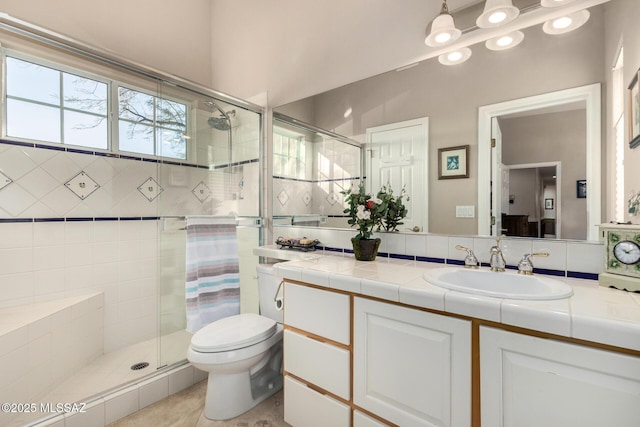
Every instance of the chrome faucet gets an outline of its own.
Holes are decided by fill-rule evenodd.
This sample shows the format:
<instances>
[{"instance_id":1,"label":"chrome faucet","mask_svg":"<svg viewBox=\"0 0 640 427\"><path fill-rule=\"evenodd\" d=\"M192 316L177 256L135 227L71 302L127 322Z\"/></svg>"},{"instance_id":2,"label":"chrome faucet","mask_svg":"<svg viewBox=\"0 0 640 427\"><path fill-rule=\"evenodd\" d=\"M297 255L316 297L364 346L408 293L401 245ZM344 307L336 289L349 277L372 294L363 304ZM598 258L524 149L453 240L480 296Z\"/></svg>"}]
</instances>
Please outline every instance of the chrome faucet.
<instances>
[{"instance_id":1,"label":"chrome faucet","mask_svg":"<svg viewBox=\"0 0 640 427\"><path fill-rule=\"evenodd\" d=\"M457 250L466 251L467 253L466 258L465 256L464 262L465 268L478 268L478 260L477 258L471 249L460 245L458 245L454 248Z\"/></svg>"},{"instance_id":2,"label":"chrome faucet","mask_svg":"<svg viewBox=\"0 0 640 427\"><path fill-rule=\"evenodd\" d=\"M536 256L543 257L548 257L550 253L544 252L537 252L535 253L530 253L524 254L523 258L519 261L518 266L518 274L531 275L533 274L533 265L530 257Z\"/></svg>"},{"instance_id":3,"label":"chrome faucet","mask_svg":"<svg viewBox=\"0 0 640 427\"><path fill-rule=\"evenodd\" d=\"M490 270L496 272L505 272L506 263L502 251L499 246L500 240L499 236L496 239L496 245L492 246L490 250Z\"/></svg>"}]
</instances>

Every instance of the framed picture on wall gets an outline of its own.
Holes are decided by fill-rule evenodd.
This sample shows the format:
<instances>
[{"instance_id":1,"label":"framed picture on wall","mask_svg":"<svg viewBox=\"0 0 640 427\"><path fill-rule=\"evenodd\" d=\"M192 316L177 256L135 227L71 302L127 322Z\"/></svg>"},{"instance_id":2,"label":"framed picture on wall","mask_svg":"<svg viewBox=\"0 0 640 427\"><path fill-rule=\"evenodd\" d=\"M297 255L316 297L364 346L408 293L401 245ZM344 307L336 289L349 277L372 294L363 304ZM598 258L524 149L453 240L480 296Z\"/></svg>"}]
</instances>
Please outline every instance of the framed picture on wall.
<instances>
[{"instance_id":1,"label":"framed picture on wall","mask_svg":"<svg viewBox=\"0 0 640 427\"><path fill-rule=\"evenodd\" d=\"M438 179L444 179L467 178L469 177L468 163L469 145L462 146L458 146L438 149Z\"/></svg>"},{"instance_id":2,"label":"framed picture on wall","mask_svg":"<svg viewBox=\"0 0 640 427\"><path fill-rule=\"evenodd\" d=\"M554 199L550 198L546 198L548 199L545 199L545 210L553 210L554 206Z\"/></svg>"},{"instance_id":3,"label":"framed picture on wall","mask_svg":"<svg viewBox=\"0 0 640 427\"><path fill-rule=\"evenodd\" d=\"M635 148L640 145L640 94L639 87L640 83L639 80L640 70L638 70L628 88L630 96L629 115L629 134L630 140L629 144L630 148Z\"/></svg>"},{"instance_id":4,"label":"framed picture on wall","mask_svg":"<svg viewBox=\"0 0 640 427\"><path fill-rule=\"evenodd\" d=\"M578 180L576 184L577 198L586 198L587 196L587 184L586 180Z\"/></svg>"}]
</instances>

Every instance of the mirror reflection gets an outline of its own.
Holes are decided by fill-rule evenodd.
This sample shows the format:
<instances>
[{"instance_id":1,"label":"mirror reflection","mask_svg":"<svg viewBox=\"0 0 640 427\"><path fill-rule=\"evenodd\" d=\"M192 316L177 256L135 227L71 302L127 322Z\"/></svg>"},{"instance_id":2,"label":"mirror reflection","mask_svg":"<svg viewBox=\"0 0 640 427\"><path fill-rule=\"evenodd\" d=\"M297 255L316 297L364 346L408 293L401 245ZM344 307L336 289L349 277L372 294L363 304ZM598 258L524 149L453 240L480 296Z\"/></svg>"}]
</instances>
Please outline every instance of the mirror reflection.
<instances>
[{"instance_id":1,"label":"mirror reflection","mask_svg":"<svg viewBox=\"0 0 640 427\"><path fill-rule=\"evenodd\" d=\"M274 225L285 225L337 227L348 227L347 217L344 213L343 196L340 192L359 184L362 179L361 154L361 147L359 143L279 114L274 114L273 127L273 209Z\"/></svg>"},{"instance_id":2,"label":"mirror reflection","mask_svg":"<svg viewBox=\"0 0 640 427\"><path fill-rule=\"evenodd\" d=\"M497 196L500 202L500 218L496 218L496 231L509 236L523 236L549 238L586 239L587 223L586 198L577 197L575 191L576 183L586 179L585 136L585 106L576 105L565 111L535 110L527 113L501 116L496 122L501 136L501 161L498 165L499 187Z\"/></svg>"},{"instance_id":3,"label":"mirror reflection","mask_svg":"<svg viewBox=\"0 0 640 427\"><path fill-rule=\"evenodd\" d=\"M482 144L490 144L491 135L485 142L479 142L479 111L481 107L511 101L515 104L530 97L598 84L603 97L609 79L614 46L605 28L620 26L604 9L620 1L614 1L590 8L591 16L587 23L575 31L561 35L545 34L540 24L523 29L524 39L517 47L502 51L489 51L483 44L471 45L473 53L469 60L456 66L445 66L432 59L366 79L279 107L277 111L368 144L367 132L373 128L419 118L428 118L428 177L423 193L427 199L428 223L425 227L430 233L472 235L493 235L511 231L502 224L502 215L526 215L526 235L554 238L596 240L597 233L592 226L605 213L601 201L610 196L590 191L611 186L601 186L600 166L605 164L599 144L589 145L595 129L601 134L601 120L589 127L589 111L574 106L564 111L548 111L525 117L504 117L500 114L493 115L505 128L509 140L519 141L525 148L514 148L523 157L503 164L511 169L522 168L526 165L537 168L559 163L560 170L554 197L545 197L545 188L551 188L544 175L536 175L536 200L521 211L518 203L523 200L510 190L491 190L493 181L497 185L496 169L491 169L490 152L486 158ZM469 176L456 179L438 179L438 150L469 145ZM589 190L586 198L579 197L576 188L580 181L586 181ZM581 140L581 147L573 147L560 140L560 134L576 143ZM558 123L559 128L554 131L542 122L542 118ZM553 199L554 209L544 209L546 199ZM466 207L475 207L471 215L456 215L460 211L469 212ZM600 97L591 106L600 112ZM510 195L516 195L513 204L508 203ZM541 107L533 105L526 109L533 110ZM567 114L580 117L567 118Z\"/></svg>"}]
</instances>

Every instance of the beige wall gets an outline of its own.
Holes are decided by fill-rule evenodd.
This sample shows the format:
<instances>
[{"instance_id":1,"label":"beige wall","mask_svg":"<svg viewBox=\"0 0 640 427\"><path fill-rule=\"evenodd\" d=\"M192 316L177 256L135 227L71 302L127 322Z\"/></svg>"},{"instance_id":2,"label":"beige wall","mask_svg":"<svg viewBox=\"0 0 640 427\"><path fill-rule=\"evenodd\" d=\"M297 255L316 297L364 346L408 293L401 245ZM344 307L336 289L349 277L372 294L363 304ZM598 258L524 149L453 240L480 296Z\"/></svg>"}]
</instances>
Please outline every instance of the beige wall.
<instances>
[{"instance_id":1,"label":"beige wall","mask_svg":"<svg viewBox=\"0 0 640 427\"><path fill-rule=\"evenodd\" d=\"M611 76L610 71L620 46L624 46L624 81L626 87L640 67L640 2L636 0L616 0L607 4L605 17L606 27L606 52L604 64L607 80L606 97L609 107L606 111L605 130L607 136L606 157L606 165L607 169L605 186L603 188L611 194L614 188L614 138L612 127L610 102L612 94ZM625 165L625 200L628 199L632 190L640 191L640 148L631 150L625 143L624 161ZM606 222L612 219L613 204L611 196L607 201L607 211L608 215L603 218ZM630 220L635 223L640 222L639 216L632 217L626 213L625 220ZM626 124L629 122L628 98L625 103ZM627 132L625 140L630 140Z\"/></svg>"},{"instance_id":2,"label":"beige wall","mask_svg":"<svg viewBox=\"0 0 640 427\"><path fill-rule=\"evenodd\" d=\"M503 52L491 52L480 45L472 46L473 55L466 63L447 68L434 59L423 62L417 66L400 72L393 71L314 96L313 123L317 126L363 141L366 128L425 116L430 119L429 212L429 232L450 234L477 234L477 222L455 218L455 205L477 205L477 114L480 106L547 92L605 81L603 7L596 7L587 24L572 34L556 37L544 34L539 26L525 30L525 39L519 47ZM471 144L469 179L438 180L436 159L438 148ZM353 109L353 115L346 120L343 115L348 106ZM290 114L295 110L289 105Z\"/></svg>"},{"instance_id":3,"label":"beige wall","mask_svg":"<svg viewBox=\"0 0 640 427\"><path fill-rule=\"evenodd\" d=\"M131 60L167 73L182 77L210 87L212 78L211 65L211 0L192 0L185 2L178 0L121 0L99 1L73 0L31 0L27 1L9 0L0 0L0 11L11 16L65 35L91 45L102 48Z\"/></svg>"}]
</instances>

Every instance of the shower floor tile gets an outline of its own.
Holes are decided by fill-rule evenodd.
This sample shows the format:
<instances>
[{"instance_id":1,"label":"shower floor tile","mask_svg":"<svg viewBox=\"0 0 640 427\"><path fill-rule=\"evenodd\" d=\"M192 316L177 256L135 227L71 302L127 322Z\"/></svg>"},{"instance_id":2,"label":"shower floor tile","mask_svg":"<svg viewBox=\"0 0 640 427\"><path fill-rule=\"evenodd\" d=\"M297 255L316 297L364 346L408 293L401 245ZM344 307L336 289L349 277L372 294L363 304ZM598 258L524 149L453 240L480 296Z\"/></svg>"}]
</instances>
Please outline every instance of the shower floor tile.
<instances>
[{"instance_id":1,"label":"shower floor tile","mask_svg":"<svg viewBox=\"0 0 640 427\"><path fill-rule=\"evenodd\" d=\"M104 394L109 390L140 379L155 372L158 366L158 358L159 348L158 337L150 340L138 343L106 354L96 359L60 384L40 400L40 402L59 403L85 402ZM190 340L191 334L185 331L180 331L161 337L162 360L177 361L185 359ZM23 425L42 417L42 414L24 414L14 420L16 426ZM131 366L140 362L149 362L149 366L139 370L130 370Z\"/></svg>"}]
</instances>

